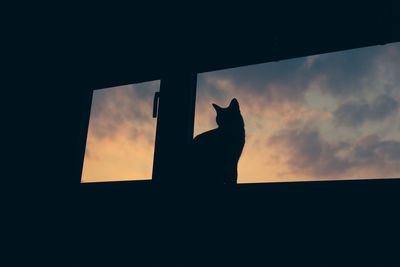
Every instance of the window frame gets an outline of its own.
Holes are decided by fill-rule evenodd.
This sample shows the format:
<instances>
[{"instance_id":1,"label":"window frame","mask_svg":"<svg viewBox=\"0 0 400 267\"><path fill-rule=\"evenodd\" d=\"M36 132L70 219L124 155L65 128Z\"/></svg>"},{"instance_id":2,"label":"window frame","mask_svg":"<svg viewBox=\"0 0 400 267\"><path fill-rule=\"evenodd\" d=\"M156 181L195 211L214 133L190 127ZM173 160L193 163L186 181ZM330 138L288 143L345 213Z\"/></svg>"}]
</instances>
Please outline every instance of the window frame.
<instances>
[{"instance_id":1,"label":"window frame","mask_svg":"<svg viewBox=\"0 0 400 267\"><path fill-rule=\"evenodd\" d=\"M171 114L179 114L173 107L180 104L187 115L176 120L174 125L183 125L179 129L182 133L183 139L176 139L179 143L177 151L183 152L187 150L193 137L195 114L197 75L204 72L197 72L199 73L184 71L170 73L160 79L158 112L154 145L152 180L146 180L111 181L103 182L93 182L83 183L81 182L87 139L93 95L94 91L119 86L128 85L157 80L155 79L115 85L108 87L84 90L83 96L83 104L80 123L81 134L78 143L78 154L76 166L77 174L79 178L79 183L85 187L119 184L137 186L153 184L161 184L165 186L176 186L180 187L186 185L183 179L187 178L187 171L177 175L172 175L172 169L164 167L170 164L168 155L160 151L170 149L168 142L162 141L166 135L173 136L169 133L168 125L171 120ZM362 184L366 185L378 183L385 184L394 184L398 185L400 182L400 177L394 178L359 179L339 180L301 181L249 183L241 183L233 185L241 188L258 187L267 187L271 186L284 187L292 185L301 186L308 183L311 187L316 186L329 184L336 185L347 185ZM261 63L245 65L248 66ZM228 66L226 69L233 68ZM206 72L217 71L211 70Z\"/></svg>"}]
</instances>

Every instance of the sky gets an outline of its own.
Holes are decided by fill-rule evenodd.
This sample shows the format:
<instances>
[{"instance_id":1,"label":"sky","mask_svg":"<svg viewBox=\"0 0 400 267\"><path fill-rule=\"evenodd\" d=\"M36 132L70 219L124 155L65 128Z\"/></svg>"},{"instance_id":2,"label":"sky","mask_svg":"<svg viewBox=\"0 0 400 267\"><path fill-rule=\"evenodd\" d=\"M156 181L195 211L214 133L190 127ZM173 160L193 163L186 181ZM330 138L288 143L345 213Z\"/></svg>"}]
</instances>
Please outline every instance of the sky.
<instances>
[{"instance_id":1,"label":"sky","mask_svg":"<svg viewBox=\"0 0 400 267\"><path fill-rule=\"evenodd\" d=\"M129 85L97 90L94 91L93 96L86 147L82 176L81 182L97 182L112 181L135 180L149 180L152 176L152 165L154 152L154 148L156 124L156 119L152 118L153 101L154 93L159 90L160 85L160 81L153 81L144 83Z\"/></svg>"},{"instance_id":2,"label":"sky","mask_svg":"<svg viewBox=\"0 0 400 267\"><path fill-rule=\"evenodd\" d=\"M301 181L313 181L347 179L400 178L400 42L382 46L375 46L242 67L198 74L194 136L217 127L212 102L226 107L233 97L238 99L246 130L246 142L238 167L238 183ZM159 88L159 81L150 82L94 91L82 178L82 182L151 179L156 121L152 117L152 103L154 94Z\"/></svg>"}]
</instances>

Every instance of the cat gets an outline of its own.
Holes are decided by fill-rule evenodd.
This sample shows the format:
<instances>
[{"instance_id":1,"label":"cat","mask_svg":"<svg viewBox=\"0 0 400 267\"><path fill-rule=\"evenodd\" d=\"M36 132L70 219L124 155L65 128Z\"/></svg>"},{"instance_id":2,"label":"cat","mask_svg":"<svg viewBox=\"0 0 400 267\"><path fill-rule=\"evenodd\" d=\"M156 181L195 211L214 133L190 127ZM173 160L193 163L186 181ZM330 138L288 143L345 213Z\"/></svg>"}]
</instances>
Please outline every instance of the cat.
<instances>
[{"instance_id":1,"label":"cat","mask_svg":"<svg viewBox=\"0 0 400 267\"><path fill-rule=\"evenodd\" d=\"M208 131L198 135L193 139L192 148L192 156L193 162L192 171L197 183L204 184L237 184L237 167L245 142L245 136L244 121L240 111L239 102L234 97L227 108L223 108L215 104L212 105L216 111L216 120L218 128Z\"/></svg>"}]
</instances>

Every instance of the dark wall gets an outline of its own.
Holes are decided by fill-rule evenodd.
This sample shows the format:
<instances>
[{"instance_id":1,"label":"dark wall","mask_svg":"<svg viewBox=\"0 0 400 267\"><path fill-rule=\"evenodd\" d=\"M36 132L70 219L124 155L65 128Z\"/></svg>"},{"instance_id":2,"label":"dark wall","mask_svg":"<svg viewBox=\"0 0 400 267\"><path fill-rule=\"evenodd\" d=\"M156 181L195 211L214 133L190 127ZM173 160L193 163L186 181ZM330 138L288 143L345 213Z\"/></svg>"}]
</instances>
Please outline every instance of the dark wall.
<instances>
[{"instance_id":1,"label":"dark wall","mask_svg":"<svg viewBox=\"0 0 400 267\"><path fill-rule=\"evenodd\" d=\"M26 101L30 108L20 113L26 115L32 144L26 166L18 170L27 182L20 199L22 240L29 239L35 256L53 257L71 265L93 266L104 263L113 266L119 263L143 260L154 263L175 262L190 260L190 265L217 255L222 265L248 263L261 258L266 264L276 258L283 260L296 260L298 255L313 257L326 254L325 260L341 258L360 247L366 250L379 246L389 253L396 238L398 226L399 180L244 185L201 191L191 188L154 186L151 182L110 183L85 185L79 183L86 132L91 89L167 77L170 69L199 72L344 49L400 41L393 9L389 7L342 7L317 8L317 10L296 7L277 10L270 8L263 14L234 16L219 23L217 13L207 21L206 17L197 15L185 28L175 28L172 22L156 27L149 26L142 33L129 31L129 27L117 25L111 30L95 26L89 36L80 31L64 36L59 45L35 49L31 67L22 87L34 89L30 94L40 101ZM362 257L367 258L374 254L364 253ZM182 18L176 25L186 24ZM50 51L51 56L40 53Z\"/></svg>"}]
</instances>

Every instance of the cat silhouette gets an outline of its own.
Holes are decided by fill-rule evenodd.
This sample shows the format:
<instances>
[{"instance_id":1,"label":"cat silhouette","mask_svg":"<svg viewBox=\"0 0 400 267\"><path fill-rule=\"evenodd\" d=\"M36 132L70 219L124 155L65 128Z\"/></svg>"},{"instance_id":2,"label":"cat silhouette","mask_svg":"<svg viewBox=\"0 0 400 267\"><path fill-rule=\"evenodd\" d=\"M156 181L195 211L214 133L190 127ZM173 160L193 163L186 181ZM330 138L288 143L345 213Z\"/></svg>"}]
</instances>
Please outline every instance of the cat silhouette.
<instances>
[{"instance_id":1,"label":"cat silhouette","mask_svg":"<svg viewBox=\"0 0 400 267\"><path fill-rule=\"evenodd\" d=\"M245 136L244 121L241 114L238 101L234 97L227 108L223 108L215 104L212 104L217 113L216 120L218 128L200 134L195 137L192 144L192 153L193 165L191 171L197 183L204 184L237 184L237 167L245 142Z\"/></svg>"}]
</instances>

